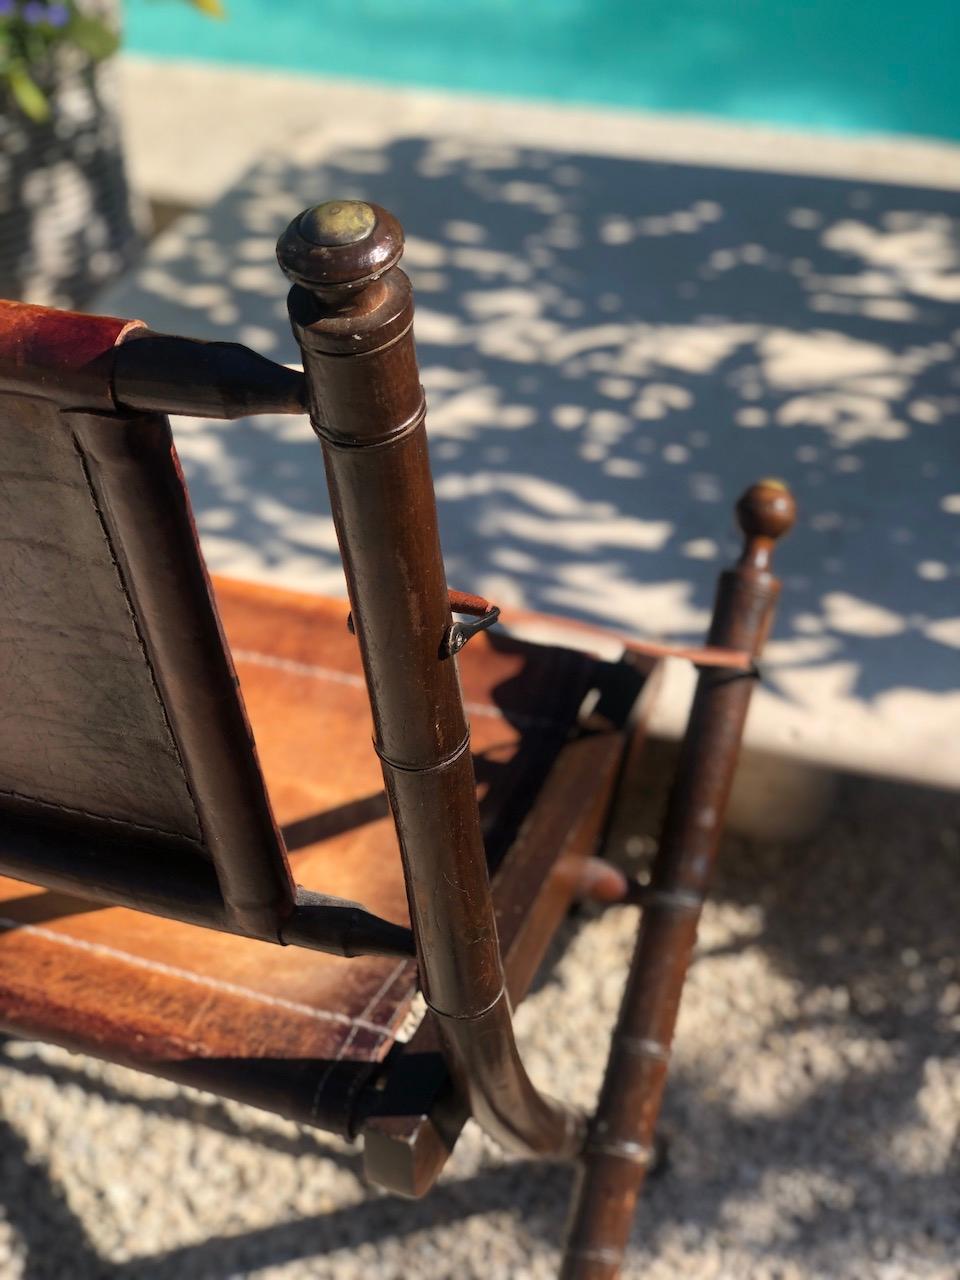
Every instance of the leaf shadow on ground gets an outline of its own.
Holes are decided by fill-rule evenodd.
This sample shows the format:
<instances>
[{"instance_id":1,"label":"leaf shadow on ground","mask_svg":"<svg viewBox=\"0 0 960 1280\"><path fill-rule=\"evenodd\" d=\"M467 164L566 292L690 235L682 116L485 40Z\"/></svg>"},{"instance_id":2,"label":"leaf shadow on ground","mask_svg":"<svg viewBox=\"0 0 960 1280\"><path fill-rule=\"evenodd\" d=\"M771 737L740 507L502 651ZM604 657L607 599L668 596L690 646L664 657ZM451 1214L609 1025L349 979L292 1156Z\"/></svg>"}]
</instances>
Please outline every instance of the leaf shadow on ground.
<instances>
[{"instance_id":1,"label":"leaf shadow on ground","mask_svg":"<svg viewBox=\"0 0 960 1280\"><path fill-rule=\"evenodd\" d=\"M802 521L779 557L787 584L772 672L829 668L864 700L903 687L926 692L952 691L960 625L951 584L960 562L960 505L950 428L958 413L956 302L960 297L959 194L879 184L488 146L478 141L403 139L314 158L266 158L208 212L188 214L154 245L148 263L107 301L161 329L243 341L280 360L298 358L283 309L286 286L273 261L273 240L295 210L333 193L375 199L396 211L409 232L405 260L418 292L417 330L449 580L512 604L691 640L703 634L715 572L735 546L729 505L750 479L782 474L797 491ZM212 566L343 591L318 448L305 422L264 418L231 425L182 423L177 436Z\"/></svg>"},{"instance_id":2,"label":"leaf shadow on ground","mask_svg":"<svg viewBox=\"0 0 960 1280\"><path fill-rule=\"evenodd\" d=\"M719 936L708 926L691 975L686 1002L695 1004L716 986L716 966L744 966L723 988L727 1004L716 1007L716 1043L685 1052L682 1025L662 1123L670 1142L667 1168L649 1184L637 1218L631 1257L638 1269L677 1249L720 1247L759 1276L767 1266L797 1264L803 1273L861 1277L864 1268L898 1260L910 1275L945 1274L960 1234L955 1203L957 1100L949 1091L949 1064L958 1044L958 984L955 923L960 905L956 797L872 780L846 778L836 812L821 832L800 846L727 838L713 897L720 920L732 910L739 922ZM325 1256L373 1258L380 1243L407 1238L415 1258L421 1235L453 1222L492 1216L497 1231L520 1234L531 1259L551 1257L562 1235L571 1178L567 1169L516 1160L446 1180L422 1203L383 1196L115 1264L98 1255L54 1174L27 1153L13 1116L3 1143L2 1178L8 1217L23 1242L30 1279L63 1274L64 1258L78 1277L232 1276L301 1260L306 1274L322 1275ZM50 1072L59 1087L79 1084L88 1094L206 1125L297 1158L315 1142L309 1134L279 1139L245 1115L240 1121L218 1101L191 1094L145 1101L76 1071L38 1062L28 1054L3 1062L12 1071ZM758 975L784 989L771 1006L749 986ZM360 1175L353 1157L316 1149L316 1154ZM741 1092L744 1071L754 1075Z\"/></svg>"}]
</instances>

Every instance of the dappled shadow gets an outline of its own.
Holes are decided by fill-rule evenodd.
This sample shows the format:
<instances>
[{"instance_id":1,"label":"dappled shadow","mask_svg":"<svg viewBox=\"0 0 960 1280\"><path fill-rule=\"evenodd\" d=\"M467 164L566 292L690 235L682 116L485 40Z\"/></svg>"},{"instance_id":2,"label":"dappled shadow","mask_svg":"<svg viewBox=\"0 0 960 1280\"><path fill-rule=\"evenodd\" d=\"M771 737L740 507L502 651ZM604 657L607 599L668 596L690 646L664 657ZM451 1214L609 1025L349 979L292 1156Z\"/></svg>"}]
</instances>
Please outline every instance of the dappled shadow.
<instances>
[{"instance_id":1,"label":"dappled shadow","mask_svg":"<svg viewBox=\"0 0 960 1280\"><path fill-rule=\"evenodd\" d=\"M331 1274L313 1269L321 1258L366 1248L386 1238L407 1238L443 1223L457 1222L512 1208L512 1181L519 1174L535 1175L541 1191L554 1203L561 1204L570 1184L570 1170L555 1166L545 1169L531 1161L493 1169L439 1187L426 1201L414 1202L390 1195L367 1199L321 1214L273 1224L226 1237L220 1236L123 1262L103 1257L60 1188L44 1166L31 1159L26 1144L12 1127L0 1121L0 1174L6 1187L5 1208L24 1248L23 1280L59 1280L68 1274L82 1280L176 1280L185 1275L220 1280L301 1260L312 1260L311 1275ZM555 1233L559 1225L552 1216L545 1225Z\"/></svg>"},{"instance_id":2,"label":"dappled shadow","mask_svg":"<svg viewBox=\"0 0 960 1280\"><path fill-rule=\"evenodd\" d=\"M779 557L788 587L771 659L780 696L804 697L789 675L818 668L821 687L864 700L892 690L953 690L960 617L953 596L960 542L960 499L948 431L960 405L952 309L960 294L957 193L406 138L379 149L338 152L325 163L267 158L209 212L188 215L154 246L147 266L106 301L161 328L241 340L278 359L297 359L284 312L285 285L273 261L273 240L293 211L333 192L375 198L397 212L409 232L405 262L418 291L418 333L445 550L451 582L501 601L690 640L702 635L717 567L733 547L729 504L750 478L783 474L798 491L802 525ZM177 430L208 556L215 568L340 591L340 573L318 451L305 423L266 418L227 426L184 422Z\"/></svg>"},{"instance_id":3,"label":"dappled shadow","mask_svg":"<svg viewBox=\"0 0 960 1280\"><path fill-rule=\"evenodd\" d=\"M768 684L792 699L815 676L866 700L903 688L949 701L960 628L953 596L960 508L948 430L960 403L949 305L958 297L957 195L869 185L410 140L322 163L267 160L207 215L188 215L158 243L145 269L106 304L166 330L242 340L275 358L295 360L271 243L294 210L332 193L372 197L394 208L412 234L406 258L419 292L419 337L449 575L452 583L509 602L692 641L706 623L715 568L733 549L727 503L754 474L782 473L799 491L803 523L780 557L788 581ZM958 1233L950 1181L958 1108L949 1062L957 1043L955 799L850 781L832 825L800 849L728 840L685 1004L717 1031L685 1052L682 1027L664 1117L673 1138L668 1174L648 1188L633 1243L637 1270L667 1255L680 1275L713 1243L739 1275L802 1261L808 1273L861 1278L889 1260L909 1275L948 1275ZM339 592L342 580L317 447L305 423L268 418L228 426L184 421L176 429L212 567ZM374 1269L373 1243L411 1234L498 1213L538 1251L555 1249L565 1212L569 1173L525 1164L449 1181L421 1206L382 1197L151 1254L131 1264L106 1262L66 1220L63 1233L77 1275L231 1275L351 1248ZM42 1275L43 1239L22 1204L51 1198L57 1223L65 1201L16 1142L6 1148L10 1216ZM733 968L714 1005L710 985L719 965Z\"/></svg>"},{"instance_id":4,"label":"dappled shadow","mask_svg":"<svg viewBox=\"0 0 960 1280\"><path fill-rule=\"evenodd\" d=\"M39 1076L53 1081L60 1089L73 1088L90 1097L121 1105L134 1104L139 1110L211 1129L229 1137L240 1138L292 1157L317 1154L321 1149L323 1158L360 1172L360 1154L354 1151L343 1153L319 1146L315 1132L305 1127L299 1127L294 1135L262 1123L259 1127L246 1113L243 1124L237 1118L237 1105L208 1094L192 1091L178 1092L169 1096L150 1098L137 1097L102 1079L92 1076L82 1069L82 1058L70 1063L48 1061L24 1051L27 1046L21 1046L19 1052L2 1057L3 1067L21 1076ZM5 1038L0 1036L0 1049Z\"/></svg>"},{"instance_id":5,"label":"dappled shadow","mask_svg":"<svg viewBox=\"0 0 960 1280\"><path fill-rule=\"evenodd\" d=\"M718 1052L701 1044L686 1053L682 1018L662 1122L672 1141L668 1178L650 1188L638 1215L634 1239L643 1256L653 1259L683 1224L701 1245L719 1231L743 1250L743 1273L753 1273L746 1259L797 1258L809 1274L861 1277L865 1266L896 1259L905 1274L947 1276L960 1239L955 1190L960 1167L957 1049L960 1044L960 970L955 923L960 913L960 847L958 799L948 793L849 776L841 780L836 808L822 830L801 844L728 837L723 841L708 914L683 1002L700 1019L706 1002L717 1023ZM660 800L638 815L637 831L656 831Z\"/></svg>"},{"instance_id":6,"label":"dappled shadow","mask_svg":"<svg viewBox=\"0 0 960 1280\"><path fill-rule=\"evenodd\" d=\"M663 1117L670 1142L668 1167L648 1186L639 1210L627 1275L696 1274L712 1260L719 1275L828 1275L859 1280L888 1264L913 1277L950 1275L960 1234L955 1197L958 1121L956 1058L960 1010L955 924L960 907L956 797L848 778L836 814L820 835L798 847L728 838L688 988ZM246 1190L254 1225L111 1262L87 1235L93 1220L70 1211L72 1179L90 1174L48 1172L17 1134L30 1113L13 1114L3 1149L3 1197L35 1278L71 1273L79 1277L230 1276L299 1262L298 1274L333 1275L349 1258L359 1273L395 1275L389 1241L405 1241L407 1273L434 1274L437 1232L471 1228L472 1256L456 1255L457 1274L483 1276L498 1238L551 1275L572 1184L569 1169L523 1161L451 1173L421 1204L363 1193L358 1183L341 1186L334 1204L294 1212L279 1202L265 1224L252 1213L258 1184ZM3 1070L51 1077L59 1090L80 1087L86 1098L201 1125L304 1163L301 1177L331 1158L348 1174L354 1158L321 1149L307 1131L274 1133L267 1118L191 1093L149 1099L89 1076L83 1063L40 1062L22 1047ZM156 1193L177 1200L181 1149L153 1138L170 1184Z\"/></svg>"}]
</instances>

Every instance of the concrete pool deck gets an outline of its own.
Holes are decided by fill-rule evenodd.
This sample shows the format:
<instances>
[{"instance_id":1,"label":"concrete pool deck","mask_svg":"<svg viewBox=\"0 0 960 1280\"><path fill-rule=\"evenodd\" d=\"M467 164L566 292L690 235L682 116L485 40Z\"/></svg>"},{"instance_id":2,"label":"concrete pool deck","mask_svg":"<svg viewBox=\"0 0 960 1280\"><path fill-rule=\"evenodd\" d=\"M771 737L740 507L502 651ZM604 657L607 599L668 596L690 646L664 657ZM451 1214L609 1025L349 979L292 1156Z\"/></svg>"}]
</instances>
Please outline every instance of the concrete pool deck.
<instances>
[{"instance_id":1,"label":"concrete pool deck","mask_svg":"<svg viewBox=\"0 0 960 1280\"><path fill-rule=\"evenodd\" d=\"M292 212L334 192L380 200L400 215L410 239L404 262L418 290L418 336L450 581L501 601L661 638L694 640L706 623L715 573L735 548L729 505L748 481L767 473L788 479L800 500L801 522L777 558L786 586L764 684L755 701L747 742L769 759L868 771L955 788L960 778L960 598L960 453L952 427L958 416L960 147L905 139L848 140L628 113L511 103L128 57L124 65L127 131L134 182L148 195L197 207L154 241L141 268L101 299L101 308L142 317L158 329L242 341L280 360L296 360L271 245ZM317 449L305 423L264 419L230 426L186 421L176 427L210 563L217 570L339 593L342 588ZM658 727L678 732L692 675L672 663Z\"/></svg>"}]
</instances>

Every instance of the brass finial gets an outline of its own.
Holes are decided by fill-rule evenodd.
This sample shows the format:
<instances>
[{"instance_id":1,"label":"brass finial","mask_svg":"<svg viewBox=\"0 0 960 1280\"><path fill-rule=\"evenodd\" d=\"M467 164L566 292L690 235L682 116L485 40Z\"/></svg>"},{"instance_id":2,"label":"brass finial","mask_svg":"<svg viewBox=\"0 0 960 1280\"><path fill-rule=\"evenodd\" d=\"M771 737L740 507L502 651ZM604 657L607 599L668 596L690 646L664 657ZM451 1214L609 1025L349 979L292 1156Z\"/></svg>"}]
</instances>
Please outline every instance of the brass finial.
<instances>
[{"instance_id":1,"label":"brass finial","mask_svg":"<svg viewBox=\"0 0 960 1280\"><path fill-rule=\"evenodd\" d=\"M330 247L354 244L370 236L376 224L376 214L368 203L356 200L334 200L322 203L305 211L299 218L298 229L304 238L320 246Z\"/></svg>"},{"instance_id":2,"label":"brass finial","mask_svg":"<svg viewBox=\"0 0 960 1280\"><path fill-rule=\"evenodd\" d=\"M331 200L316 205L295 217L278 240L277 255L281 268L291 280L312 292L332 298L356 292L381 277L398 262L403 250L403 231L394 216L378 205L356 200Z\"/></svg>"}]
</instances>

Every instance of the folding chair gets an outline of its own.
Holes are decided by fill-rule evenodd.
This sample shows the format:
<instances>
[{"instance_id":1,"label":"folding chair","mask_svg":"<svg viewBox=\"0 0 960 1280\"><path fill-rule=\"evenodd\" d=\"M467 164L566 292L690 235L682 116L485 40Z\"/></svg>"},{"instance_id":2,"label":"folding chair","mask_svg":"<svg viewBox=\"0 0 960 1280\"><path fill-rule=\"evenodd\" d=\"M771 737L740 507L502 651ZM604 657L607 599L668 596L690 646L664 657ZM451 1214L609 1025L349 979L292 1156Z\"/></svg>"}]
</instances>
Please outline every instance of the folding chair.
<instances>
[{"instance_id":1,"label":"folding chair","mask_svg":"<svg viewBox=\"0 0 960 1280\"><path fill-rule=\"evenodd\" d=\"M779 588L769 566L771 545L793 522L793 499L780 483L766 480L747 491L737 508L747 543L738 565L722 575L707 648L683 652L702 668L651 883L641 894L642 921L598 1109L592 1121L535 1089L520 1060L510 1023L604 833L617 791L633 786L661 648L627 643L617 662L595 656L600 634L584 628L577 648L542 645L490 630L499 612L489 601L448 590L441 556L412 326L413 303L397 220L377 206L347 200L320 205L294 220L277 245L305 373L274 364L240 346L158 335L139 323L0 303L0 716L0 1025L14 1034L45 1039L254 1104L363 1142L368 1177L404 1195L422 1196L434 1181L469 1115L508 1150L580 1161L582 1175L563 1275L615 1277L650 1153L680 994L714 857L756 668ZM350 603L207 577L166 414L231 418L260 413L309 413L323 452ZM397 1036L419 989L427 1011L406 1041Z\"/></svg>"}]
</instances>

